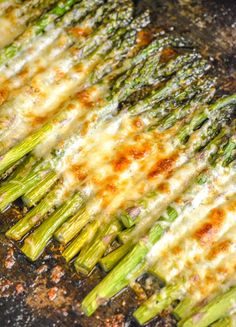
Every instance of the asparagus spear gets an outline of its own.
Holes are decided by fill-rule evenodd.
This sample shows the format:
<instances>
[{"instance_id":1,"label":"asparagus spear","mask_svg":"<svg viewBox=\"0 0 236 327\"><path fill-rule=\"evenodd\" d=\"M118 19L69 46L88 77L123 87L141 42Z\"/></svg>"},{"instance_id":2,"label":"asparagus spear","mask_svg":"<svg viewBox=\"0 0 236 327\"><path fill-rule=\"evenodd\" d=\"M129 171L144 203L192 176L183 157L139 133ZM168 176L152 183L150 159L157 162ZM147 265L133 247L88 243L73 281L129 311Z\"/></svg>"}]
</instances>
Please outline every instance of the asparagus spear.
<instances>
[{"instance_id":1,"label":"asparagus spear","mask_svg":"<svg viewBox=\"0 0 236 327\"><path fill-rule=\"evenodd\" d=\"M0 47L7 47L14 39L20 35L26 30L28 25L33 21L37 19L45 10L50 9L51 5L55 4L56 0L33 0L31 1L25 1L22 3L16 3L12 7L8 8L7 12L0 17L0 26L3 26L2 30L0 43ZM4 5L6 2L10 4L13 1L4 1Z\"/></svg>"},{"instance_id":2,"label":"asparagus spear","mask_svg":"<svg viewBox=\"0 0 236 327\"><path fill-rule=\"evenodd\" d=\"M129 239L130 238L130 234L131 234L135 227L133 227L125 229L118 234L118 239L121 244L122 244L126 243Z\"/></svg>"},{"instance_id":3,"label":"asparagus spear","mask_svg":"<svg viewBox=\"0 0 236 327\"><path fill-rule=\"evenodd\" d=\"M228 315L227 317L220 319L214 323L213 322L212 327L235 327L236 318L235 314L231 314L233 315Z\"/></svg>"},{"instance_id":4,"label":"asparagus spear","mask_svg":"<svg viewBox=\"0 0 236 327\"><path fill-rule=\"evenodd\" d=\"M179 324L181 326L188 327L192 326L201 327L206 327L213 323L217 320L225 316L230 310L235 308L236 291L236 287L233 287L226 292L218 296L210 302L197 312L194 316Z\"/></svg>"},{"instance_id":5,"label":"asparagus spear","mask_svg":"<svg viewBox=\"0 0 236 327\"><path fill-rule=\"evenodd\" d=\"M22 199L27 206L30 207L35 206L50 190L56 182L57 182L58 178L56 173L52 171L53 172L49 173L43 181L39 182L39 184L28 192L28 193L25 194Z\"/></svg>"},{"instance_id":6,"label":"asparagus spear","mask_svg":"<svg viewBox=\"0 0 236 327\"><path fill-rule=\"evenodd\" d=\"M77 234L84 228L89 221L90 220L90 216L88 211L86 207L84 208L78 212L70 219L57 230L54 235L56 239L60 242L64 244L66 244ZM75 230L73 234L72 236L71 234L71 225Z\"/></svg>"},{"instance_id":7,"label":"asparagus spear","mask_svg":"<svg viewBox=\"0 0 236 327\"><path fill-rule=\"evenodd\" d=\"M110 253L99 260L99 264L104 271L107 272L109 271L116 266L119 261L132 249L132 241L128 241L126 242Z\"/></svg>"},{"instance_id":8,"label":"asparagus spear","mask_svg":"<svg viewBox=\"0 0 236 327\"><path fill-rule=\"evenodd\" d=\"M46 31L48 28L52 28L51 24L59 17L63 15L70 10L73 5L79 1L73 0L66 0L60 2L53 7L50 11L46 13L30 26L26 30L23 34L18 37L13 43L4 48L0 50L0 64L2 67L8 63L12 59L17 57L21 51L26 49L35 39L39 35ZM47 1L46 3L47 7L48 5Z\"/></svg>"},{"instance_id":9,"label":"asparagus spear","mask_svg":"<svg viewBox=\"0 0 236 327\"><path fill-rule=\"evenodd\" d=\"M139 307L133 314L135 318L139 323L141 326L149 321L154 317L159 314L171 305L174 300L180 296L183 291L181 288L183 284L174 284L163 288L159 293L152 296Z\"/></svg>"},{"instance_id":10,"label":"asparagus spear","mask_svg":"<svg viewBox=\"0 0 236 327\"><path fill-rule=\"evenodd\" d=\"M7 231L6 236L12 239L16 240L20 240L25 235L37 224L43 219L46 214L61 205L66 198L65 194L66 190L62 182L58 182L57 184L41 202L35 207L30 211L20 220L12 227Z\"/></svg>"},{"instance_id":11,"label":"asparagus spear","mask_svg":"<svg viewBox=\"0 0 236 327\"><path fill-rule=\"evenodd\" d=\"M236 103L236 94L227 97L223 97L211 105L202 110L200 107L199 111L195 115L192 120L181 129L178 134L178 138L181 142L185 142L188 138L189 132L191 133L192 131L197 129L198 128L213 114L226 106L235 105Z\"/></svg>"},{"instance_id":12,"label":"asparagus spear","mask_svg":"<svg viewBox=\"0 0 236 327\"><path fill-rule=\"evenodd\" d=\"M121 227L119 221L115 221L106 227L98 231L98 233L97 238L95 234L95 240L91 239L92 245L89 242L82 250L79 256L76 260L75 263L75 267L77 272L80 272L86 275L90 273L95 266L98 261L98 259L102 256L105 251L107 247L107 244L111 243L115 238L117 234L117 231L119 231Z\"/></svg>"},{"instance_id":13,"label":"asparagus spear","mask_svg":"<svg viewBox=\"0 0 236 327\"><path fill-rule=\"evenodd\" d=\"M92 292L85 298L82 304L84 312L89 316L96 310L100 303L100 298L107 300L118 292L124 287L127 286L127 276L138 264L144 260L147 254L151 248L159 239L163 232L161 225L157 222L150 230L147 236L139 241L127 256L104 278L100 284L96 286ZM196 163L199 164L199 160L196 162L188 163L181 169L185 178L185 180L189 180L190 176L186 176L186 173L191 171L196 173ZM210 154L213 153L210 151L215 151L215 141L208 148L205 152L205 159L208 159ZM176 180L181 180L181 178L183 182L183 177L179 178L179 174ZM189 169L191 165L191 163L193 168ZM201 156L201 160L203 160L203 156Z\"/></svg>"},{"instance_id":14,"label":"asparagus spear","mask_svg":"<svg viewBox=\"0 0 236 327\"><path fill-rule=\"evenodd\" d=\"M81 194L77 191L72 198L59 208L40 225L32 234L25 239L23 247L21 249L24 254L30 259L34 261L39 257L50 240L53 234L60 225L64 222L79 209L83 201Z\"/></svg>"},{"instance_id":15,"label":"asparagus spear","mask_svg":"<svg viewBox=\"0 0 236 327\"><path fill-rule=\"evenodd\" d=\"M95 84L100 80L106 75L110 74L112 71L121 61L133 48L135 45L137 33L140 29L146 26L150 23L150 14L148 10L138 16L132 21L128 30L124 35L120 45L117 50L116 48L112 49L106 58L106 62L98 65L96 71L92 74L91 79L91 84ZM136 62L137 65L137 60L135 60L136 56L125 60L122 65L126 70L133 67ZM116 74L118 75L121 74L122 69L120 66L118 73L114 72L111 77L114 78ZM145 60L145 58L142 59Z\"/></svg>"},{"instance_id":16,"label":"asparagus spear","mask_svg":"<svg viewBox=\"0 0 236 327\"><path fill-rule=\"evenodd\" d=\"M193 112L195 107L197 107L193 105L196 100L194 98L193 103L188 104L183 107L178 107L174 110L172 111L162 119L157 122L159 123L155 123L154 126L156 128L160 131L164 131L172 127L178 121L186 117ZM213 93L214 95L214 81L205 80L202 85L200 83L199 93L197 99L199 98L201 99L204 94L205 93L201 94L202 90L206 90L210 96L210 98ZM210 93L209 91L210 88Z\"/></svg>"},{"instance_id":17,"label":"asparagus spear","mask_svg":"<svg viewBox=\"0 0 236 327\"><path fill-rule=\"evenodd\" d=\"M85 227L81 232L77 238L75 238L63 252L62 255L66 260L68 262L72 260L79 252L84 245L85 245L92 240L99 226L99 222L95 220L94 220Z\"/></svg>"},{"instance_id":18,"label":"asparagus spear","mask_svg":"<svg viewBox=\"0 0 236 327\"><path fill-rule=\"evenodd\" d=\"M154 90L150 96L132 107L128 110L134 115L145 111L150 106L150 102L154 104L159 102L172 93L183 87L192 83L198 78L202 76L209 69L209 65L204 61L199 61L199 55L195 54L191 54L189 55L184 55L183 58L179 57L178 56L176 60L172 60L169 64L170 74L173 73L173 68L175 72L182 66L183 68L178 71L176 75L159 90Z\"/></svg>"},{"instance_id":19,"label":"asparagus spear","mask_svg":"<svg viewBox=\"0 0 236 327\"><path fill-rule=\"evenodd\" d=\"M176 96L171 97L169 105L166 102L166 100L157 103L154 108L149 111L147 106L144 114L146 118L151 120L149 129L151 130L164 131L172 127L180 120L186 117L194 112L198 107L203 105L211 101L215 93L214 81L206 79L201 79L195 83L191 84L185 88L184 88L182 92L176 91ZM153 106L152 101L150 101L150 106Z\"/></svg>"}]
</instances>

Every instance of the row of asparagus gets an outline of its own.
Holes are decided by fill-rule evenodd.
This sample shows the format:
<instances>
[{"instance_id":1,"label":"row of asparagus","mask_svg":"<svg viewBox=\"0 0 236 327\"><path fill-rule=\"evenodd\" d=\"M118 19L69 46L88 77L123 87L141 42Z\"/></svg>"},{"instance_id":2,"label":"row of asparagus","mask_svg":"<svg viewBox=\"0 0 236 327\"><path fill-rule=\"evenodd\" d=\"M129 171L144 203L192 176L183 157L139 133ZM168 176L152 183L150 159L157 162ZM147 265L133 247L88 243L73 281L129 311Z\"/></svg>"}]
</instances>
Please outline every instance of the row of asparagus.
<instances>
[{"instance_id":1,"label":"row of asparagus","mask_svg":"<svg viewBox=\"0 0 236 327\"><path fill-rule=\"evenodd\" d=\"M131 1L93 0L33 1L13 1L6 6L1 2L2 19L21 15L29 24L13 42L0 49L1 93L0 130L0 171L2 178L0 189L0 211L6 210L16 199L21 198L29 212L5 233L11 239L24 242L20 250L31 260L37 260L53 238L64 246L63 256L67 262L73 262L78 273L89 275L97 264L109 274L87 295L82 304L84 312L89 316L100 306L146 273L152 274L165 282L166 286L146 300L133 314L142 325L171 307L181 326L203 326L224 324L233 321L231 313L235 305L235 289L233 285L235 265L235 167L236 148L234 111L236 103L236 94L215 99L215 81L208 73L210 66L183 38L173 36L154 37L149 43L141 39L143 30L151 21L148 10L135 17ZM200 304L207 299L212 300L204 308ZM222 285L224 294L216 297Z\"/></svg>"}]
</instances>

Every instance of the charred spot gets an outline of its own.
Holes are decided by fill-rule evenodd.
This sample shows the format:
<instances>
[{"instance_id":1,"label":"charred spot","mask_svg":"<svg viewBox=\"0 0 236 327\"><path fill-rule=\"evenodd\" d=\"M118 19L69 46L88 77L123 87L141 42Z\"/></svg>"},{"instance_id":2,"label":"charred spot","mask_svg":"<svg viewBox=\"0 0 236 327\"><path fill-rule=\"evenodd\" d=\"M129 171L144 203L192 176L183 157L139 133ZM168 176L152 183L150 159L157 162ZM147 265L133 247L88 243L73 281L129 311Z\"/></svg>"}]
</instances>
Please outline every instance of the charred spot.
<instances>
[{"instance_id":1,"label":"charred spot","mask_svg":"<svg viewBox=\"0 0 236 327\"><path fill-rule=\"evenodd\" d=\"M216 281L215 274L209 271L206 275L205 277L205 281L204 285L207 284L207 285L211 285L215 284ZM204 286L203 289L204 291Z\"/></svg>"},{"instance_id":2,"label":"charred spot","mask_svg":"<svg viewBox=\"0 0 236 327\"><path fill-rule=\"evenodd\" d=\"M2 88L4 89L0 89L0 105L4 102L5 102L8 96L8 92L7 88Z\"/></svg>"},{"instance_id":3,"label":"charred spot","mask_svg":"<svg viewBox=\"0 0 236 327\"><path fill-rule=\"evenodd\" d=\"M26 77L27 77L27 76L29 72L29 70L26 66L25 69L24 67L20 73L19 72L19 77L23 79Z\"/></svg>"},{"instance_id":4,"label":"charred spot","mask_svg":"<svg viewBox=\"0 0 236 327\"><path fill-rule=\"evenodd\" d=\"M149 30L146 29L142 30L137 33L137 37L136 41L138 46L141 47L148 45L151 41L153 37L153 33Z\"/></svg>"},{"instance_id":5,"label":"charred spot","mask_svg":"<svg viewBox=\"0 0 236 327\"><path fill-rule=\"evenodd\" d=\"M78 93L77 94L77 98L79 98L80 102L84 108L89 109L91 109L94 105L94 103L91 96L92 94L91 89L87 89L87 90L82 91Z\"/></svg>"},{"instance_id":6,"label":"charred spot","mask_svg":"<svg viewBox=\"0 0 236 327\"><path fill-rule=\"evenodd\" d=\"M115 193L117 189L117 188L114 183L111 183L106 185L106 189L110 192Z\"/></svg>"},{"instance_id":7,"label":"charred spot","mask_svg":"<svg viewBox=\"0 0 236 327\"><path fill-rule=\"evenodd\" d=\"M73 165L71 168L71 170L73 174L78 181L84 181L86 179L87 175L87 174L83 166L78 164L79 165Z\"/></svg>"},{"instance_id":8,"label":"charred spot","mask_svg":"<svg viewBox=\"0 0 236 327\"><path fill-rule=\"evenodd\" d=\"M166 63L167 62L171 59L177 56L177 52L172 48L168 47L168 48L163 49L162 54L161 52L160 62Z\"/></svg>"},{"instance_id":9,"label":"charred spot","mask_svg":"<svg viewBox=\"0 0 236 327\"><path fill-rule=\"evenodd\" d=\"M236 211L236 201L231 201L229 206L228 210L234 212Z\"/></svg>"},{"instance_id":10,"label":"charred spot","mask_svg":"<svg viewBox=\"0 0 236 327\"><path fill-rule=\"evenodd\" d=\"M217 208L212 210L211 211L208 216L208 221L204 223L203 224L202 226L195 231L194 236L202 245L208 245L214 242L214 238L216 234L219 230L220 229L225 218L225 214L224 210Z\"/></svg>"},{"instance_id":11,"label":"charred spot","mask_svg":"<svg viewBox=\"0 0 236 327\"><path fill-rule=\"evenodd\" d=\"M171 156L166 158L159 159L152 169L148 175L148 178L153 178L161 174L168 173L170 173L172 170L175 163L177 159L177 158L176 154L175 154Z\"/></svg>"},{"instance_id":12,"label":"charred spot","mask_svg":"<svg viewBox=\"0 0 236 327\"><path fill-rule=\"evenodd\" d=\"M73 104L71 103L67 105L67 109L69 110L73 110L77 107Z\"/></svg>"},{"instance_id":13,"label":"charred spot","mask_svg":"<svg viewBox=\"0 0 236 327\"><path fill-rule=\"evenodd\" d=\"M133 121L133 126L136 128L142 128L144 125L143 121L141 120L143 119L141 119L137 117L137 119L136 117Z\"/></svg>"},{"instance_id":14,"label":"charred spot","mask_svg":"<svg viewBox=\"0 0 236 327\"><path fill-rule=\"evenodd\" d=\"M216 272L222 275L227 275L228 271L229 270L225 267L223 266L219 266L221 267L216 268Z\"/></svg>"},{"instance_id":15,"label":"charred spot","mask_svg":"<svg viewBox=\"0 0 236 327\"><path fill-rule=\"evenodd\" d=\"M170 191L169 183L165 182L161 183L158 187L158 191L159 191L163 193L169 193Z\"/></svg>"},{"instance_id":16,"label":"charred spot","mask_svg":"<svg viewBox=\"0 0 236 327\"><path fill-rule=\"evenodd\" d=\"M58 82L64 78L66 74L64 73L66 72L64 72L58 68L56 69L55 70L55 81Z\"/></svg>"},{"instance_id":17,"label":"charred spot","mask_svg":"<svg viewBox=\"0 0 236 327\"><path fill-rule=\"evenodd\" d=\"M90 33L91 35L92 29L88 27L84 28L78 27L74 27L69 29L69 33L76 37L87 37Z\"/></svg>"},{"instance_id":18,"label":"charred spot","mask_svg":"<svg viewBox=\"0 0 236 327\"><path fill-rule=\"evenodd\" d=\"M131 150L130 153L131 157L135 159L142 159L149 151L149 149L141 149L135 148Z\"/></svg>"},{"instance_id":19,"label":"charred spot","mask_svg":"<svg viewBox=\"0 0 236 327\"><path fill-rule=\"evenodd\" d=\"M173 253L171 254L178 255L182 252L182 251L180 246L177 245L173 247L171 251Z\"/></svg>"},{"instance_id":20,"label":"charred spot","mask_svg":"<svg viewBox=\"0 0 236 327\"><path fill-rule=\"evenodd\" d=\"M225 240L215 244L211 249L207 257L209 261L214 259L221 253L227 252L228 249L232 243L230 240Z\"/></svg>"},{"instance_id":21,"label":"charred spot","mask_svg":"<svg viewBox=\"0 0 236 327\"><path fill-rule=\"evenodd\" d=\"M31 123L31 124L33 127L44 124L48 119L48 116L38 116L31 113L28 113L27 118L30 119Z\"/></svg>"},{"instance_id":22,"label":"charred spot","mask_svg":"<svg viewBox=\"0 0 236 327\"><path fill-rule=\"evenodd\" d=\"M113 161L113 167L115 171L122 171L126 169L129 165L130 164L130 160L127 157L127 156L122 155L117 158L117 159Z\"/></svg>"}]
</instances>

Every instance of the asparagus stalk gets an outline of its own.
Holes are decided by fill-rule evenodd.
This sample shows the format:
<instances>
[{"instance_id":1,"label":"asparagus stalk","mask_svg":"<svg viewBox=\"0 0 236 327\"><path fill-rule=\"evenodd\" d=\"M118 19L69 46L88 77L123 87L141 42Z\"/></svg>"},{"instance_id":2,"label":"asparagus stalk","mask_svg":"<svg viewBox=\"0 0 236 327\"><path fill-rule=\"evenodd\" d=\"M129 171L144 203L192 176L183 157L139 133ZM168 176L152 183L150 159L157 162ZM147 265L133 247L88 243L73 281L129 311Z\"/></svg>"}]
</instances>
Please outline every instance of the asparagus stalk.
<instances>
[{"instance_id":1,"label":"asparagus stalk","mask_svg":"<svg viewBox=\"0 0 236 327\"><path fill-rule=\"evenodd\" d=\"M159 102L171 94L179 89L183 88L183 87L192 83L197 79L203 75L209 69L209 65L204 61L199 61L199 55L195 54L188 55L184 55L179 57L175 60L171 60L168 66L170 75L179 69L177 68L184 67L178 71L176 75L159 90L154 90L150 96L132 107L128 110L134 115L145 111L149 108L150 102L155 103Z\"/></svg>"},{"instance_id":2,"label":"asparagus stalk","mask_svg":"<svg viewBox=\"0 0 236 327\"><path fill-rule=\"evenodd\" d=\"M98 235L95 235L95 239L92 239L90 243L88 243L86 247L82 249L82 250L78 258L76 259L75 264L76 271L88 275L92 270L95 266L102 255L103 255L107 248L107 244L110 244L115 238L117 234L117 231L119 231L121 227L119 221L114 221L114 222L108 225L108 227L104 228L102 228L99 232L98 230Z\"/></svg>"},{"instance_id":3,"label":"asparagus stalk","mask_svg":"<svg viewBox=\"0 0 236 327\"><path fill-rule=\"evenodd\" d=\"M187 124L179 131L178 135L178 139L183 143L188 139L189 131L191 135L191 133L198 128L212 115L216 112L217 112L221 109L227 106L235 105L236 103L236 94L227 97L223 97L214 103L210 106L208 106L204 109L199 109L200 112L197 112L191 121Z\"/></svg>"},{"instance_id":4,"label":"asparagus stalk","mask_svg":"<svg viewBox=\"0 0 236 327\"><path fill-rule=\"evenodd\" d=\"M202 103L201 99L205 96L205 92L209 97L209 102L213 96L215 92L214 85L214 81L210 80L211 81L207 80L206 81L200 82L200 87L196 86L198 87L197 91L199 92L194 100L188 104L183 107L178 107L160 120L156 123L155 122L154 127L158 129L160 131L164 131L170 128L176 124L176 122L186 117L192 113L195 109L196 107L195 102L197 105L200 101Z\"/></svg>"},{"instance_id":5,"label":"asparagus stalk","mask_svg":"<svg viewBox=\"0 0 236 327\"><path fill-rule=\"evenodd\" d=\"M25 1L22 3L16 3L5 12L0 18L0 24L3 28L2 29L0 45L1 49L4 46L6 50L8 46L12 44L10 43L15 41L13 40L18 37L26 30L28 25L33 21L37 19L45 10L50 9L51 5L55 4L56 0L42 0L44 1L38 0L33 0L31 1ZM13 1L4 1L4 4L7 3L11 4Z\"/></svg>"},{"instance_id":6,"label":"asparagus stalk","mask_svg":"<svg viewBox=\"0 0 236 327\"><path fill-rule=\"evenodd\" d=\"M25 239L24 244L21 250L30 260L35 261L39 257L57 229L64 222L79 209L83 201L81 194L77 191L72 198L59 208L40 225L32 234Z\"/></svg>"},{"instance_id":7,"label":"asparagus stalk","mask_svg":"<svg viewBox=\"0 0 236 327\"><path fill-rule=\"evenodd\" d=\"M87 244L92 240L95 234L99 227L99 222L95 220L90 223L83 229L82 230L78 237L75 238L63 252L62 255L68 263L69 262L80 252L80 250Z\"/></svg>"},{"instance_id":8,"label":"asparagus stalk","mask_svg":"<svg viewBox=\"0 0 236 327\"><path fill-rule=\"evenodd\" d=\"M7 231L6 236L10 238L15 240L19 240L23 238L30 230L42 220L47 213L52 211L55 208L62 204L65 199L65 194L66 189L64 187L63 183L58 182L56 186L49 193L39 204L30 211L20 220L12 227Z\"/></svg>"},{"instance_id":9,"label":"asparagus stalk","mask_svg":"<svg viewBox=\"0 0 236 327\"><path fill-rule=\"evenodd\" d=\"M181 286L182 288L182 284L174 284L163 288L158 294L154 294L137 309L133 314L135 318L139 323L141 325L145 324L146 323L159 314L171 305L173 301L181 295L182 291Z\"/></svg>"},{"instance_id":10,"label":"asparagus stalk","mask_svg":"<svg viewBox=\"0 0 236 327\"><path fill-rule=\"evenodd\" d=\"M27 207L31 207L36 205L50 190L56 182L57 182L58 178L56 173L52 171L52 172L48 174L44 180L40 182L39 183L37 186L32 189L22 197L22 199L27 206Z\"/></svg>"},{"instance_id":11,"label":"asparagus stalk","mask_svg":"<svg viewBox=\"0 0 236 327\"><path fill-rule=\"evenodd\" d=\"M211 101L215 93L214 81L206 79L201 79L195 83L191 84L185 88L184 88L182 92L176 91L176 98L174 97L172 101L174 105L170 104L170 107L166 106L164 101L163 101L155 106L154 107L154 115L152 115L152 110L147 112L146 115L148 118L150 114L153 119L151 124L150 130L164 131L172 127L179 121L193 113L198 107L203 105ZM155 110L156 106L159 110Z\"/></svg>"},{"instance_id":12,"label":"asparagus stalk","mask_svg":"<svg viewBox=\"0 0 236 327\"><path fill-rule=\"evenodd\" d=\"M170 37L159 38L161 39L158 38L154 40L147 46L139 51L137 55L133 57L129 58L126 59L121 67L119 67L115 73L117 76L122 74L129 69L134 66L137 65L147 59L147 57L151 56L155 54L159 55L160 56L163 50L167 47L174 47L179 48L184 47L188 44L185 40L181 38L172 37L168 36Z\"/></svg>"},{"instance_id":13,"label":"asparagus stalk","mask_svg":"<svg viewBox=\"0 0 236 327\"><path fill-rule=\"evenodd\" d=\"M4 48L0 50L0 64L2 67L7 64L11 60L17 57L22 50L26 50L29 45L31 45L35 38L45 32L48 28L52 28L51 24L59 17L63 15L70 10L73 5L79 1L73 0L66 0L60 2L53 7L50 11L46 13L30 26L26 30L24 33L11 44ZM47 7L48 5L47 1L46 3Z\"/></svg>"},{"instance_id":14,"label":"asparagus stalk","mask_svg":"<svg viewBox=\"0 0 236 327\"><path fill-rule=\"evenodd\" d=\"M220 295L219 295L209 303L206 305L201 309L192 317L188 319L184 322L180 322L180 326L188 327L192 326L197 327L206 327L223 317L233 309L235 308L236 291L236 287L232 287L231 289L224 293Z\"/></svg>"},{"instance_id":15,"label":"asparagus stalk","mask_svg":"<svg viewBox=\"0 0 236 327\"><path fill-rule=\"evenodd\" d=\"M134 229L136 227L133 227L125 229L118 234L118 238L119 242L123 244L127 242L129 240L130 236L130 235Z\"/></svg>"},{"instance_id":16,"label":"asparagus stalk","mask_svg":"<svg viewBox=\"0 0 236 327\"><path fill-rule=\"evenodd\" d=\"M122 40L120 42L120 46L111 50L106 59L106 62L98 65L96 70L91 77L91 84L95 84L96 82L100 80L106 75L110 74L127 54L134 48L136 41L137 32L142 28L146 26L150 23L150 14L148 10L138 16L132 21L128 30L124 35ZM113 72L112 76L114 80L115 74L120 75L122 70L132 68L136 62L136 56L129 59L127 59L122 63L123 68L119 67L118 72L119 73ZM145 60L145 58L142 59Z\"/></svg>"},{"instance_id":17,"label":"asparagus stalk","mask_svg":"<svg viewBox=\"0 0 236 327\"><path fill-rule=\"evenodd\" d=\"M85 208L83 208L64 224L55 232L54 236L57 240L63 244L66 244L78 234L86 225L89 221L90 220L90 216L88 211L85 206ZM73 235L71 232L71 225L74 230Z\"/></svg>"},{"instance_id":18,"label":"asparagus stalk","mask_svg":"<svg viewBox=\"0 0 236 327\"><path fill-rule=\"evenodd\" d=\"M235 327L235 325L236 319L235 314L231 314L233 315L228 315L227 317L220 319L214 323L213 322L212 327Z\"/></svg>"},{"instance_id":19,"label":"asparagus stalk","mask_svg":"<svg viewBox=\"0 0 236 327\"><path fill-rule=\"evenodd\" d=\"M153 245L158 241L163 233L162 227L159 223L155 223L150 230L147 236L139 241L131 251L120 262L102 281L100 284L95 287L91 293L87 295L82 304L83 309L85 313L89 316L97 309L100 304L100 298L107 300L120 291L123 287L127 286L127 276L137 265L143 261ZM196 172L196 163L192 163L192 167L190 170L191 163L188 163L182 168L183 176L187 178L184 180L189 180L190 176L186 176L186 172L192 171ZM214 141L210 147L205 151L205 159L209 158L212 150L215 151L215 143ZM179 176L175 179L183 181L183 177L179 178ZM175 183L174 182L169 184L171 185ZM196 162L199 164L199 161Z\"/></svg>"},{"instance_id":20,"label":"asparagus stalk","mask_svg":"<svg viewBox=\"0 0 236 327\"><path fill-rule=\"evenodd\" d=\"M119 261L132 249L132 243L131 241L127 241L126 243L120 246L116 249L110 253L99 260L99 264L104 271L107 272L109 271L116 266Z\"/></svg>"}]
</instances>

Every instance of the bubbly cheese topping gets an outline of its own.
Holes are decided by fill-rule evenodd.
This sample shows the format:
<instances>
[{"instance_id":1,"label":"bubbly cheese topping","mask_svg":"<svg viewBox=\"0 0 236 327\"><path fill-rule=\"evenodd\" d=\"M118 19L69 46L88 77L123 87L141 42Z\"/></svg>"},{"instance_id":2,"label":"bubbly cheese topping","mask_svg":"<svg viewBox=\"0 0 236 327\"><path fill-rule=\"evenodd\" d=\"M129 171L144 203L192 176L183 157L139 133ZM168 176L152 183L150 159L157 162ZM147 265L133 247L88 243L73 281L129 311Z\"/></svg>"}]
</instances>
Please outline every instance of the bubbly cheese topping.
<instances>
[{"instance_id":1,"label":"bubbly cheese topping","mask_svg":"<svg viewBox=\"0 0 236 327\"><path fill-rule=\"evenodd\" d=\"M12 42L12 40L23 32L25 28L24 19L22 22L22 19L18 19L14 16L8 15L8 17L0 17L1 34L0 43L0 47L3 47L7 45Z\"/></svg>"},{"instance_id":2,"label":"bubbly cheese topping","mask_svg":"<svg viewBox=\"0 0 236 327\"><path fill-rule=\"evenodd\" d=\"M235 196L233 196L227 200L230 194L229 192L227 196L224 194L213 202L213 206L206 205L200 206L188 218L194 226L193 230L183 235L182 238L172 239L172 243L168 249L162 251L156 264L161 276L166 276L166 272L168 271L168 282L181 271L183 270L186 265L189 266L190 262L195 263L202 254L230 228L234 225L234 220ZM223 201L228 201L219 206L215 204ZM235 192L235 187L231 190L231 194ZM206 212L205 209L209 209ZM170 233L169 235L168 234L170 240Z\"/></svg>"}]
</instances>

